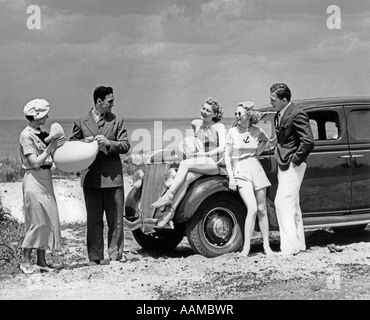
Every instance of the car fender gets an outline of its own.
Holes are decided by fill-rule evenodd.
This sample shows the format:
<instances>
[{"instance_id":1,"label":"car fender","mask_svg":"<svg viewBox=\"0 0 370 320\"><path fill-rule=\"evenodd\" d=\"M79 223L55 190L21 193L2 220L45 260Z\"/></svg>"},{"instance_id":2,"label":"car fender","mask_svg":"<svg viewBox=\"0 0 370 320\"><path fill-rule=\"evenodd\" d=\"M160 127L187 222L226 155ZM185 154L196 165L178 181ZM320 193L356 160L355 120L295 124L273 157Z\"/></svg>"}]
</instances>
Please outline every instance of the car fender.
<instances>
[{"instance_id":1,"label":"car fender","mask_svg":"<svg viewBox=\"0 0 370 320\"><path fill-rule=\"evenodd\" d=\"M190 219L197 210L201 203L207 198L217 193L226 193L230 194L241 201L241 199L237 191L232 191L228 186L229 182L226 176L220 175L216 176L206 176L202 177L191 184L187 192L177 208L176 213L174 220L177 223L181 223L186 221Z\"/></svg>"},{"instance_id":2,"label":"car fender","mask_svg":"<svg viewBox=\"0 0 370 320\"><path fill-rule=\"evenodd\" d=\"M141 198L142 188L138 188L134 186L130 191L126 197L125 200L125 216L129 217L133 217L137 215L136 212Z\"/></svg>"}]
</instances>

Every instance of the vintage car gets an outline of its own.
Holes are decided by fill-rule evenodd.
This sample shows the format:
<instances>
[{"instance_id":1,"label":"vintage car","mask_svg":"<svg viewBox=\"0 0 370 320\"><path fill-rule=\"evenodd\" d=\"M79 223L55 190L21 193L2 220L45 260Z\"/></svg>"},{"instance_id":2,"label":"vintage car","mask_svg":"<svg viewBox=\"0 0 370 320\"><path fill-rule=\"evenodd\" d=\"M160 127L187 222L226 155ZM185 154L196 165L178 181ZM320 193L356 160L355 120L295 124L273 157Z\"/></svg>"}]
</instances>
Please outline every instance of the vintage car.
<instances>
[{"instance_id":1,"label":"vintage car","mask_svg":"<svg viewBox=\"0 0 370 320\"><path fill-rule=\"evenodd\" d=\"M370 97L345 97L343 98L325 98L294 101L295 104L305 110L309 117L315 141L315 148L308 158L306 172L300 192L300 200L305 229L330 227L336 232L360 231L364 229L370 221ZM144 173L136 173L135 185L127 196L125 204L125 224L131 229L136 240L144 249L167 249L176 247L186 235L190 245L195 252L210 257L240 250L243 244L243 231L247 210L238 193L228 189L228 177L224 175L210 176L204 175L190 185L185 196L176 211L174 218L174 229L156 229L155 224L163 214L163 209L154 209L149 206L162 195L168 186L169 177L176 169L177 164L158 158L158 153L154 153L149 160ZM267 202L270 230L279 230L274 207L274 199L277 188L277 165L274 156L274 147L276 143L276 137L273 121L275 113L271 111L271 105L260 109L264 116L257 125L262 127L270 137L270 143L259 159L272 184L267 190Z\"/></svg>"}]
</instances>

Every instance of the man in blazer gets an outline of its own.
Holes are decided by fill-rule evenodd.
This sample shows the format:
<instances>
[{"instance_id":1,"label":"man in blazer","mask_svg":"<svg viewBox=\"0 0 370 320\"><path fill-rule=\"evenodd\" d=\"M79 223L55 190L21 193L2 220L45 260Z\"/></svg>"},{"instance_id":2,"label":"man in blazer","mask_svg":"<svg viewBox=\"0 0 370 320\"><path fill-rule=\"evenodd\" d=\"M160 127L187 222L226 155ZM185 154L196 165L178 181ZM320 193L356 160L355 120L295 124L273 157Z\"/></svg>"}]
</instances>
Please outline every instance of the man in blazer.
<instances>
[{"instance_id":1,"label":"man in blazer","mask_svg":"<svg viewBox=\"0 0 370 320\"><path fill-rule=\"evenodd\" d=\"M302 214L299 202L299 192L306 168L306 159L314 147L314 139L307 114L301 109L291 102L291 92L287 85L283 83L276 83L270 87L270 99L273 109L277 111L275 118L275 122L277 134L277 145L275 149L275 155L278 166L278 187L275 200L275 206L278 220L280 235L280 244L281 254L286 255L296 254L306 249L303 225Z\"/></svg>"},{"instance_id":2,"label":"man in blazer","mask_svg":"<svg viewBox=\"0 0 370 320\"><path fill-rule=\"evenodd\" d=\"M94 106L90 109L86 115L74 121L73 132L70 140L82 140L91 141L94 139L98 141L99 151L94 161L89 168L83 171L81 177L81 185L83 190L87 213L87 247L89 259L92 264L100 264L100 260L104 260L104 241L103 232L104 226L103 217L105 211L108 228L108 253L111 261L123 261L126 259L123 254L123 221L124 189L122 163L119 155L127 153L130 148L127 132L123 118L119 117L112 113L112 108L114 104L113 88L101 86L96 88L93 94Z\"/></svg>"}]
</instances>

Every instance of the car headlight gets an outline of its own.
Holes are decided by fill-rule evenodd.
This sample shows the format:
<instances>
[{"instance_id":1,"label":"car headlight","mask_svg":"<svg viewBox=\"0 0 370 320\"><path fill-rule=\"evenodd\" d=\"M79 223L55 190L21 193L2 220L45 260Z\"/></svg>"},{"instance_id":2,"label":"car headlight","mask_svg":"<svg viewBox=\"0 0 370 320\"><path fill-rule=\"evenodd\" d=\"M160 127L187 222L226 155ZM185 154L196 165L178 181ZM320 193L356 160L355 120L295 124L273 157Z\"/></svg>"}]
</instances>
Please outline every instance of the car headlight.
<instances>
[{"instance_id":1,"label":"car headlight","mask_svg":"<svg viewBox=\"0 0 370 320\"><path fill-rule=\"evenodd\" d=\"M132 178L133 180L133 184L136 188L140 188L142 186L142 182L143 180L144 174L143 170L139 170L135 171Z\"/></svg>"}]
</instances>

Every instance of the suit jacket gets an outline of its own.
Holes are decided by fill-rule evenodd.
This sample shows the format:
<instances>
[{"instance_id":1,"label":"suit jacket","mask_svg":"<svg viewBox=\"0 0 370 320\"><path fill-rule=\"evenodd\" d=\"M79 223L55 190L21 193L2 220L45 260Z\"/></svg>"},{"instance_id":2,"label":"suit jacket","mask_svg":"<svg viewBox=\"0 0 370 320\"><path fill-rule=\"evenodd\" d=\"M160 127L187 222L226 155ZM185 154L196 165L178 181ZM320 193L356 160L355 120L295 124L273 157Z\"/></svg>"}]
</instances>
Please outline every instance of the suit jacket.
<instances>
[{"instance_id":1,"label":"suit jacket","mask_svg":"<svg viewBox=\"0 0 370 320\"><path fill-rule=\"evenodd\" d=\"M86 115L74 121L73 132L70 140L81 140L90 136L103 135L109 140L110 146L107 154L101 151L99 151L94 161L90 167L82 172L81 181L81 186L84 188L101 188L118 187L123 186L123 173L121 160L119 154L124 154L128 152L130 148L127 131L124 122L123 118L118 117L112 113L107 113L105 116L105 124L99 128L92 114L92 108Z\"/></svg>"},{"instance_id":2,"label":"suit jacket","mask_svg":"<svg viewBox=\"0 0 370 320\"><path fill-rule=\"evenodd\" d=\"M291 161L299 166L302 162L306 162L308 156L314 147L314 139L307 114L300 108L291 103L284 113L280 121L280 125L277 134L277 145L275 149L275 155L279 168L283 171L287 170Z\"/></svg>"}]
</instances>

